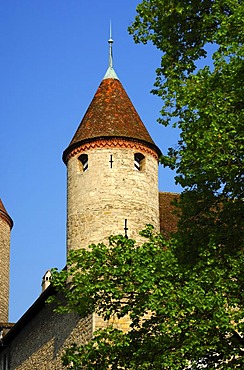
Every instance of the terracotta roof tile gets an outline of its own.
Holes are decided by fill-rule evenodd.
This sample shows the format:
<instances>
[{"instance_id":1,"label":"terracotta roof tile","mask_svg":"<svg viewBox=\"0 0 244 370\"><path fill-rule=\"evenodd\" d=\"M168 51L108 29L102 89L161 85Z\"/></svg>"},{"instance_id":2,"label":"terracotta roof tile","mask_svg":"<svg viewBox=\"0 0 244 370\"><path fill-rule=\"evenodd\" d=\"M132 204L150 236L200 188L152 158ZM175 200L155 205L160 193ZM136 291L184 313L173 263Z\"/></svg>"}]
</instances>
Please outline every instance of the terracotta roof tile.
<instances>
[{"instance_id":1,"label":"terracotta roof tile","mask_svg":"<svg viewBox=\"0 0 244 370\"><path fill-rule=\"evenodd\" d=\"M161 152L156 146L135 109L131 101L119 80L115 78L108 78L103 79L80 124L70 144L63 154L66 155L74 148L86 141L92 141L99 138L108 138L121 137L141 141L154 148L157 153Z\"/></svg>"},{"instance_id":2,"label":"terracotta roof tile","mask_svg":"<svg viewBox=\"0 0 244 370\"><path fill-rule=\"evenodd\" d=\"M178 217L176 213L176 207L171 203L175 200L179 199L180 195L181 194L166 192L159 192L159 201L160 223L160 230L162 234L166 237L168 237L173 233L177 232Z\"/></svg>"}]
</instances>

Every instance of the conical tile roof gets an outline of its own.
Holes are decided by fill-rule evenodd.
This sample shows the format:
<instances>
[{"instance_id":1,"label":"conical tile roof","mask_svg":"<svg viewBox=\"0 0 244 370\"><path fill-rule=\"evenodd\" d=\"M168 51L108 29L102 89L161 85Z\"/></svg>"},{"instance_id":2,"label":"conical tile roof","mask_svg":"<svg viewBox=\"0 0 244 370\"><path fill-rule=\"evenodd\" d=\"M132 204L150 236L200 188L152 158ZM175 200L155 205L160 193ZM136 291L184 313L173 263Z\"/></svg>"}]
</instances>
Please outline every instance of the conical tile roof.
<instances>
[{"instance_id":1,"label":"conical tile roof","mask_svg":"<svg viewBox=\"0 0 244 370\"><path fill-rule=\"evenodd\" d=\"M85 114L70 144L63 154L63 160L66 162L67 155L74 149L78 147L85 142L93 141L98 139L119 138L142 142L153 149L160 155L160 151L155 144L139 116L126 92L116 74L111 77L107 73L102 81Z\"/></svg>"},{"instance_id":2,"label":"conical tile roof","mask_svg":"<svg viewBox=\"0 0 244 370\"><path fill-rule=\"evenodd\" d=\"M13 221L7 212L5 208L1 199L0 200L0 217L1 217L10 225L11 229L13 225Z\"/></svg>"}]
</instances>

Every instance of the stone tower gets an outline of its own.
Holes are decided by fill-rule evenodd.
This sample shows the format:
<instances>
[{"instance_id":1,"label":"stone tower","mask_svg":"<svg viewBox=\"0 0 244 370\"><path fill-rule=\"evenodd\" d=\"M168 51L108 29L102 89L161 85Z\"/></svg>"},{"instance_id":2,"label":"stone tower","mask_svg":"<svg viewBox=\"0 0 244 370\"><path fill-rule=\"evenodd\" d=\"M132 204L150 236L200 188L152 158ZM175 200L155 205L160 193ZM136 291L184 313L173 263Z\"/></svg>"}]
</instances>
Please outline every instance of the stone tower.
<instances>
[{"instance_id":1,"label":"stone tower","mask_svg":"<svg viewBox=\"0 0 244 370\"><path fill-rule=\"evenodd\" d=\"M127 235L138 240L138 232L150 222L159 231L158 175L158 158L160 151L153 141L140 118L116 74L112 65L112 39L110 39L109 67L71 142L63 154L63 159L67 167L67 249L86 248L89 244L105 241L109 235L118 233Z\"/></svg>"},{"instance_id":2,"label":"stone tower","mask_svg":"<svg viewBox=\"0 0 244 370\"><path fill-rule=\"evenodd\" d=\"M1 275L0 284L0 323L8 323L9 301L9 277L10 255L10 232L13 226L13 222L11 218L8 214L0 198L0 277Z\"/></svg>"}]
</instances>

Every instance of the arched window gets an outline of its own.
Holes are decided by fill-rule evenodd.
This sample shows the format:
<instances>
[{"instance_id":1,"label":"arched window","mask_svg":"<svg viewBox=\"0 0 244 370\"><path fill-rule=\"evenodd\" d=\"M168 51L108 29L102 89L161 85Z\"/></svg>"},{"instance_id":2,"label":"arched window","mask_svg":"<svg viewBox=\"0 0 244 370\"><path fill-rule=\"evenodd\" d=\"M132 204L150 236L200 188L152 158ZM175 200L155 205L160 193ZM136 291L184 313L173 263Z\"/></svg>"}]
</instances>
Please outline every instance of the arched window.
<instances>
[{"instance_id":1,"label":"arched window","mask_svg":"<svg viewBox=\"0 0 244 370\"><path fill-rule=\"evenodd\" d=\"M134 156L134 168L139 171L141 171L143 169L145 161L145 156L143 154L139 153L135 153Z\"/></svg>"},{"instance_id":2,"label":"arched window","mask_svg":"<svg viewBox=\"0 0 244 370\"><path fill-rule=\"evenodd\" d=\"M82 166L82 169L84 172L88 170L88 156L87 154L83 154L79 156L79 160Z\"/></svg>"}]
</instances>

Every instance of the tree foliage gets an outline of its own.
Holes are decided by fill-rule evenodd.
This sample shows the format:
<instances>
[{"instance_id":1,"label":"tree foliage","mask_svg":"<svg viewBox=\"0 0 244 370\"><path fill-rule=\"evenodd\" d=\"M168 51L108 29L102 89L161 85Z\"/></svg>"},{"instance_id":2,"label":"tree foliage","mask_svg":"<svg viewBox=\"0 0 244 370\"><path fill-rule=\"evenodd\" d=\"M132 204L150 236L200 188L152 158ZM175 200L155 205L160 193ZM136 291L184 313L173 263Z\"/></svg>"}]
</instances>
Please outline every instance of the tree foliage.
<instances>
[{"instance_id":1,"label":"tree foliage","mask_svg":"<svg viewBox=\"0 0 244 370\"><path fill-rule=\"evenodd\" d=\"M109 238L109 246L102 244L92 245L89 250L70 251L67 271L54 272L53 283L66 297L67 305L58 309L62 311L76 310L83 318L96 310L108 324L107 328L99 330L88 344L81 346L74 345L68 349L63 362L73 369L142 369L197 369L205 366L209 369L238 369L243 367L244 336L243 323L243 167L244 50L243 46L244 30L244 6L241 0L144 0L137 6L137 15L129 30L136 42L146 43L150 41L162 52L161 65L156 71L156 80L153 93L162 98L160 123L179 128L181 133L177 145L160 159L164 165L176 170L176 180L184 189L178 205L180 215L178 232L167 241L162 235L155 235L150 225L142 232L146 239L144 245L137 245L135 241L118 236ZM111 319L125 317L130 316L131 324L126 334L110 325Z\"/></svg>"},{"instance_id":2,"label":"tree foliage","mask_svg":"<svg viewBox=\"0 0 244 370\"><path fill-rule=\"evenodd\" d=\"M221 246L219 254L234 253L243 245L243 177L244 142L243 133L244 109L244 45L244 6L241 0L198 0L194 1L162 0L144 0L137 8L137 16L129 30L136 42L146 43L150 40L162 53L161 64L156 72L157 76L153 93L161 97L163 101L160 123L180 128L181 135L175 148L169 148L168 153L160 159L164 165L176 170L176 180L184 189L180 202L181 218L179 225L179 236L184 246L183 258L189 261L199 258L199 250L207 247L209 243ZM198 67L204 63L205 56L208 64L202 68Z\"/></svg>"},{"instance_id":3,"label":"tree foliage","mask_svg":"<svg viewBox=\"0 0 244 370\"><path fill-rule=\"evenodd\" d=\"M170 123L181 128L181 137L176 148L170 148L168 157L162 158L165 164L177 169L178 175L176 179L183 187L194 188L198 190L208 188L215 193L221 192L230 198L243 196L243 127L244 94L243 90L244 74L244 7L242 1L236 0L203 0L199 1L155 0L144 0L137 8L137 15L134 23L129 30L133 34L135 41L145 43L150 40L163 53L160 68L156 70L157 76L153 93L161 97L164 103L159 121L166 125ZM207 56L210 64L201 69L197 69L198 61Z\"/></svg>"},{"instance_id":4,"label":"tree foliage","mask_svg":"<svg viewBox=\"0 0 244 370\"><path fill-rule=\"evenodd\" d=\"M152 227L148 226L142 233L145 237L145 244L137 245L135 241L121 236L110 237L108 246L103 244L91 245L89 250L78 250L70 252L68 260L68 270L60 272L53 271L53 283L65 296L66 305L58 307L60 312L76 311L83 317L96 312L104 318L108 326L97 331L89 343L82 346L75 344L65 352L64 363L72 369L93 369L106 370L110 365L112 369L197 369L200 364L208 364L209 368L214 368L214 364L218 364L220 369L241 368L241 356L243 352L243 326L241 306L243 297L242 293L243 277L239 270L241 263L243 267L243 256L241 252L234 257L226 256L226 260L218 259L216 246L201 252L201 258L190 269L179 262L175 253L178 247L177 240L166 241L162 235L154 235ZM129 331L125 333L112 325L115 319L129 316L130 322ZM69 288L63 283L69 280Z\"/></svg>"}]
</instances>

